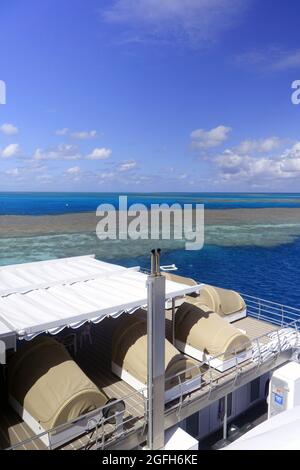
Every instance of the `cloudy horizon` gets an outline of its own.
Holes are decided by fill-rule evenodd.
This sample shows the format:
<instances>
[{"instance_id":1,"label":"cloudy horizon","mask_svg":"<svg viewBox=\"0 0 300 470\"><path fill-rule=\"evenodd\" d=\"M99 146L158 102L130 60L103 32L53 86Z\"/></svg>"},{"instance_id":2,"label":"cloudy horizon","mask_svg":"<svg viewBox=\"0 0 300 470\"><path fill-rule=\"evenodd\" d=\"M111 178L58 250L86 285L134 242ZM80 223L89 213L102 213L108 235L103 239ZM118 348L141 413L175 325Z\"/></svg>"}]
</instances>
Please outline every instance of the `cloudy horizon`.
<instances>
[{"instance_id":1,"label":"cloudy horizon","mask_svg":"<svg viewBox=\"0 0 300 470\"><path fill-rule=\"evenodd\" d=\"M300 192L300 107L291 102L293 80L300 79L300 50L297 46L297 12L300 8L295 0L291 9L278 0L266 0L263 4L257 0L154 0L72 1L72 13L69 2L27 0L26 6L19 1L3 1L0 7L0 79L6 83L6 105L0 105L0 191L107 191L148 192L173 191L197 192L214 191Z\"/></svg>"}]
</instances>

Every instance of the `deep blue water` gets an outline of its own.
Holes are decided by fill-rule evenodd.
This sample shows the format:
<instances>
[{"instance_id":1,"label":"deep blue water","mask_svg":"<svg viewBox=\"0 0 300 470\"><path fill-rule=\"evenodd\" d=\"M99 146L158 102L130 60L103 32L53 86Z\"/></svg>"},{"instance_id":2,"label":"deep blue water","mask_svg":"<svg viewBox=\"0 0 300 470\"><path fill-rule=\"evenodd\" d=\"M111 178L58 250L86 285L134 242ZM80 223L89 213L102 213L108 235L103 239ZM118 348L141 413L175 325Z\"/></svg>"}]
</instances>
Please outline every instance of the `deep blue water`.
<instances>
[{"instance_id":1,"label":"deep blue water","mask_svg":"<svg viewBox=\"0 0 300 470\"><path fill-rule=\"evenodd\" d=\"M91 211L95 211L99 204L104 203L109 203L117 206L119 193L16 193L2 192L0 195L0 215L44 215ZM128 195L128 203L144 203L148 208L150 204L170 203L204 203L206 208L215 209L242 208L296 207L300 207L300 194L287 194L235 193L154 193L150 194L132 193Z\"/></svg>"},{"instance_id":2,"label":"deep blue water","mask_svg":"<svg viewBox=\"0 0 300 470\"><path fill-rule=\"evenodd\" d=\"M249 294L300 308L300 229L293 226L283 227L279 225L272 227L253 226L232 227L225 233L225 227L216 228L217 237L209 238L203 250L197 251L186 251L181 249L163 252L162 264L175 263L179 269L178 274L194 277L199 281L237 290ZM138 241L132 248L117 241L113 250L105 250L94 234L79 234L47 235L40 237L0 238L0 265L68 256L74 256L94 253L100 258L128 266L137 265L149 268L149 255L138 256L149 249L136 250ZM0 193L0 214L40 215L90 211L94 211L101 202L118 204L118 193L89 194L67 193ZM152 203L204 203L206 208L214 209L272 207L300 207L300 194L257 194L185 193L143 194L131 193L129 197L128 203L142 202L148 205ZM275 238L274 246L259 246L259 241ZM228 246L222 246L222 241L226 235ZM246 238L247 246L237 243Z\"/></svg>"},{"instance_id":3,"label":"deep blue water","mask_svg":"<svg viewBox=\"0 0 300 470\"><path fill-rule=\"evenodd\" d=\"M162 265L175 263L178 268L177 274L192 277L201 282L236 290L243 293L295 307L300 307L300 239L291 244L286 244L270 248L250 247L229 247L207 246L201 251L172 251L163 253L161 261ZM120 260L121 265L129 266L140 265L145 268L149 268L149 256L132 259Z\"/></svg>"}]
</instances>

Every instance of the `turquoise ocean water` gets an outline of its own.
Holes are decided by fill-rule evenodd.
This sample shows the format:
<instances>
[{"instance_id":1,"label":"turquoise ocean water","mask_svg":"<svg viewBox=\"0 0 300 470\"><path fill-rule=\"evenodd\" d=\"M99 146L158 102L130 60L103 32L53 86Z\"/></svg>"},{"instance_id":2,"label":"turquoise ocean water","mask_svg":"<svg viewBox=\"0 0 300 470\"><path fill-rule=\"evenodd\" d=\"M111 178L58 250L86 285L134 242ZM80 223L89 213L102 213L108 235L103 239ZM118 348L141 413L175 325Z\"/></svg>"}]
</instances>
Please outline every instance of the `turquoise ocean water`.
<instances>
[{"instance_id":1,"label":"turquoise ocean water","mask_svg":"<svg viewBox=\"0 0 300 470\"><path fill-rule=\"evenodd\" d=\"M179 273L193 277L200 281L238 290L246 293L291 305L300 307L300 219L281 224L272 223L267 218L263 223L257 224L252 221L247 224L211 226L206 228L204 249L197 251L185 251L182 242L164 247L162 264L175 263L179 269ZM94 233L89 232L79 233L47 234L36 236L6 237L0 220L0 265L60 257L73 256L95 253L98 258L130 266L139 265L149 268L149 250L152 246L147 242L100 242ZM94 211L101 202L117 204L119 194L115 193L104 194L52 193L0 193L0 215L50 215ZM300 194L219 194L190 193L138 194L128 194L128 203L141 202L148 206L152 203L204 203L206 209L263 208L300 208Z\"/></svg>"}]
</instances>

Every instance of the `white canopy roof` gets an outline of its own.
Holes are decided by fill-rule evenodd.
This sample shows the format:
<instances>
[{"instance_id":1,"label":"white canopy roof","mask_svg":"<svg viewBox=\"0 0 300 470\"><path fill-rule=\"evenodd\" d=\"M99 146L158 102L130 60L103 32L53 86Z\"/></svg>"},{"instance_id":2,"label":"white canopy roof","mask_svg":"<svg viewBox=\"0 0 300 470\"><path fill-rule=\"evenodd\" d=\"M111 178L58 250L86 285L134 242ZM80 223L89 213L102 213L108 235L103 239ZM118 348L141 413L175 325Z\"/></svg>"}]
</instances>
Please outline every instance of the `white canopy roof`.
<instances>
[{"instance_id":1,"label":"white canopy roof","mask_svg":"<svg viewBox=\"0 0 300 470\"><path fill-rule=\"evenodd\" d=\"M128 268L96 260L93 256L80 257L61 259L0 267L0 338L9 332L14 332L21 338L30 339L39 333L47 331L53 334L57 333L67 326L74 328L80 327L84 322L90 320L95 323L99 322L107 316L116 317L125 312L131 312L138 308L147 304L147 275L139 272L139 268ZM199 290L202 285L189 286L166 280L166 300Z\"/></svg>"}]
</instances>

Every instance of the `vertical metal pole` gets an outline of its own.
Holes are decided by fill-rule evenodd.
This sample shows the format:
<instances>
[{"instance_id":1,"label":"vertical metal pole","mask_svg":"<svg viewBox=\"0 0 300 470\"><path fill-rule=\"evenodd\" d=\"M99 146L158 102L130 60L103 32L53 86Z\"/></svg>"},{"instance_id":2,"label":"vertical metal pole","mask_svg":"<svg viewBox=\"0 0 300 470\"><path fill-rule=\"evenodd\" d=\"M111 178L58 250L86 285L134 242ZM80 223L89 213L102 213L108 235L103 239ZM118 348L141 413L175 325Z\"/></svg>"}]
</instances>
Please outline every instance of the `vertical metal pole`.
<instances>
[{"instance_id":1,"label":"vertical metal pole","mask_svg":"<svg viewBox=\"0 0 300 470\"><path fill-rule=\"evenodd\" d=\"M224 400L224 411L223 428L223 439L226 440L227 440L227 428L228 410L228 397L229 396L225 395Z\"/></svg>"},{"instance_id":2,"label":"vertical metal pole","mask_svg":"<svg viewBox=\"0 0 300 470\"><path fill-rule=\"evenodd\" d=\"M174 346L175 342L175 298L172 298L172 343Z\"/></svg>"},{"instance_id":3,"label":"vertical metal pole","mask_svg":"<svg viewBox=\"0 0 300 470\"><path fill-rule=\"evenodd\" d=\"M151 262L152 270L151 275L148 276L147 285L148 292L147 329L148 365L147 370L148 406L148 428L147 445L150 450L157 450L164 447L164 422L165 400L165 277L160 274L159 269L159 259L157 256L157 252L153 250Z\"/></svg>"}]
</instances>

